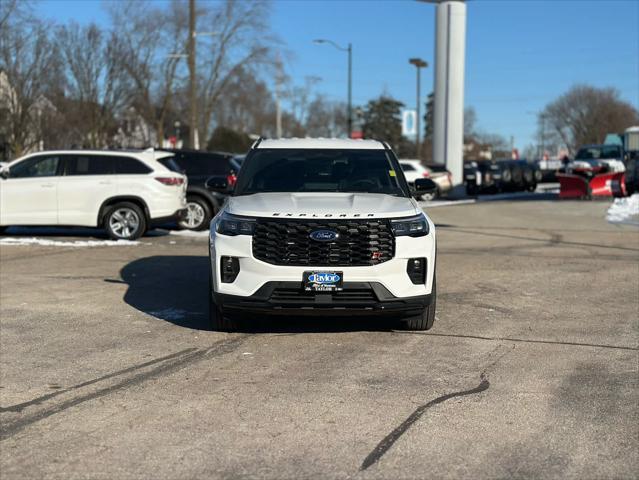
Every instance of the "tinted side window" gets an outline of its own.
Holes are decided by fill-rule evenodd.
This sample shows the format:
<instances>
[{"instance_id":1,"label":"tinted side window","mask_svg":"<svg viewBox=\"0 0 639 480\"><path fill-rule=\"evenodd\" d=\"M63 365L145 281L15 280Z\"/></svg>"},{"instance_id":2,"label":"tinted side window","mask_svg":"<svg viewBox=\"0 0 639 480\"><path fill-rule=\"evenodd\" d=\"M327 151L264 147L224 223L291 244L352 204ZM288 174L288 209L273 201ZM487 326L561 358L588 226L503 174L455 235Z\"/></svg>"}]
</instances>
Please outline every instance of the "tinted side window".
<instances>
[{"instance_id":1,"label":"tinted side window","mask_svg":"<svg viewBox=\"0 0 639 480\"><path fill-rule=\"evenodd\" d=\"M410 164L403 163L399 164L401 165L403 171L413 171L416 169Z\"/></svg>"},{"instance_id":2,"label":"tinted side window","mask_svg":"<svg viewBox=\"0 0 639 480\"><path fill-rule=\"evenodd\" d=\"M186 171L187 175L225 175L229 173L230 169L229 159L219 156L191 155L181 155L174 158L182 170Z\"/></svg>"},{"instance_id":3,"label":"tinted side window","mask_svg":"<svg viewBox=\"0 0 639 480\"><path fill-rule=\"evenodd\" d=\"M129 157L116 157L116 173L121 174L146 174L151 172L152 170L141 162L133 158Z\"/></svg>"},{"instance_id":4,"label":"tinted side window","mask_svg":"<svg viewBox=\"0 0 639 480\"><path fill-rule=\"evenodd\" d=\"M59 157L55 156L37 156L20 162L10 168L10 178L51 177L57 174L59 162Z\"/></svg>"},{"instance_id":5,"label":"tinted side window","mask_svg":"<svg viewBox=\"0 0 639 480\"><path fill-rule=\"evenodd\" d=\"M79 155L77 156L71 156L67 157L67 175L104 175L113 174L115 169L114 166L115 160L113 157L102 155Z\"/></svg>"},{"instance_id":6,"label":"tinted side window","mask_svg":"<svg viewBox=\"0 0 639 480\"><path fill-rule=\"evenodd\" d=\"M183 169L180 166L175 160L174 157L167 157L165 158L159 159L158 162L166 167L170 170L174 172L182 173Z\"/></svg>"}]
</instances>

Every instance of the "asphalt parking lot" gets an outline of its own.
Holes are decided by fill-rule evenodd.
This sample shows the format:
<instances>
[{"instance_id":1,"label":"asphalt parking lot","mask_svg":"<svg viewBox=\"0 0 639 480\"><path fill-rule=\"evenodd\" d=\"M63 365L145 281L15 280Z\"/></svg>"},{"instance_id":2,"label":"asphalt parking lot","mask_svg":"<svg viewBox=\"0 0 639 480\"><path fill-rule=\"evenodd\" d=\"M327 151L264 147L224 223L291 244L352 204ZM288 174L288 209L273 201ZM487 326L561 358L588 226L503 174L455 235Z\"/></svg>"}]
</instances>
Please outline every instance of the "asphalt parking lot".
<instances>
[{"instance_id":1,"label":"asphalt parking lot","mask_svg":"<svg viewBox=\"0 0 639 480\"><path fill-rule=\"evenodd\" d=\"M257 319L247 332L228 334L207 331L207 238L159 234L132 246L0 245L0 419L0 470L3 480L18 478L166 479L183 478L635 478L639 469L639 229L605 223L606 202L513 201L434 208L429 213L438 226L438 309L435 327L428 332L403 332L396 323L372 318L329 319L323 318ZM61 242L96 240L70 232L66 236L46 237Z\"/></svg>"}]
</instances>

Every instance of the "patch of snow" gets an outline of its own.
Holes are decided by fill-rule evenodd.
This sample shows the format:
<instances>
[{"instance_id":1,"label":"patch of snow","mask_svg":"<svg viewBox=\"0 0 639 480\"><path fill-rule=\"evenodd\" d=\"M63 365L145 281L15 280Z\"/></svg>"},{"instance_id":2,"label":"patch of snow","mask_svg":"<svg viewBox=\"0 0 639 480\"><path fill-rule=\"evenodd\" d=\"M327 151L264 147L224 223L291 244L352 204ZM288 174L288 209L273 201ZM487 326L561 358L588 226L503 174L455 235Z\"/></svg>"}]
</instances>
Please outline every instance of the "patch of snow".
<instances>
[{"instance_id":1,"label":"patch of snow","mask_svg":"<svg viewBox=\"0 0 639 480\"><path fill-rule=\"evenodd\" d=\"M73 227L53 227L31 226L21 227L11 226L6 230L9 234L27 237L38 236L44 236L48 237L55 236L66 237L64 236L75 237L81 237L85 236L90 237L95 236L99 230L95 228Z\"/></svg>"},{"instance_id":2,"label":"patch of snow","mask_svg":"<svg viewBox=\"0 0 639 480\"><path fill-rule=\"evenodd\" d=\"M639 225L639 193L635 193L629 197L621 198L615 198L607 212L606 218L608 222L613 223L635 225Z\"/></svg>"},{"instance_id":3,"label":"patch of snow","mask_svg":"<svg viewBox=\"0 0 639 480\"><path fill-rule=\"evenodd\" d=\"M557 195L560 191L560 184L557 182L552 183L548 182L550 183L538 184L537 187L536 192L545 193L557 193Z\"/></svg>"},{"instance_id":4,"label":"patch of snow","mask_svg":"<svg viewBox=\"0 0 639 480\"><path fill-rule=\"evenodd\" d=\"M73 241L65 241L46 239L34 237L29 238L25 237L5 237L0 239L0 245L26 246L30 245L47 246L78 247L92 247L115 246L132 246L139 245L142 243L138 241L119 240L115 241L111 240L91 240L83 241L79 240Z\"/></svg>"}]
</instances>

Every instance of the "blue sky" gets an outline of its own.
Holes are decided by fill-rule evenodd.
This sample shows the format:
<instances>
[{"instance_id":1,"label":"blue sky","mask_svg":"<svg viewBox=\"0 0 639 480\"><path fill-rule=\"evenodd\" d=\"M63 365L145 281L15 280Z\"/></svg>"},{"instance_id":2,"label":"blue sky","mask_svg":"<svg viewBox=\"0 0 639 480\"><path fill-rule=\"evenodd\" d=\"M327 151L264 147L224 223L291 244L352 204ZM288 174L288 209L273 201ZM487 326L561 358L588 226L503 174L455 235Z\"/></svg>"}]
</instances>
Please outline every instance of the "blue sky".
<instances>
[{"instance_id":1,"label":"blue sky","mask_svg":"<svg viewBox=\"0 0 639 480\"><path fill-rule=\"evenodd\" d=\"M601 87L611 86L619 90L623 98L639 109L639 0L618 1L606 0L576 1L475 0L468 2L465 104L476 109L479 130L513 137L519 149L535 142L536 120L534 113L575 84L586 83ZM287 70L297 84L303 84L305 76L321 77L315 89L331 98L346 100L346 54L326 45L313 45L313 38L329 38L341 44L353 43L353 96L355 104L363 104L385 91L411 108L415 105L415 71L407 59L418 55L433 65L435 5L408 0L277 0L273 2L272 28L292 55ZM100 0L41 0L36 7L43 16L62 22L73 19L81 23L93 21L104 25L106 18ZM429 67L422 75L422 91L424 95L432 90L433 69Z\"/></svg>"}]
</instances>

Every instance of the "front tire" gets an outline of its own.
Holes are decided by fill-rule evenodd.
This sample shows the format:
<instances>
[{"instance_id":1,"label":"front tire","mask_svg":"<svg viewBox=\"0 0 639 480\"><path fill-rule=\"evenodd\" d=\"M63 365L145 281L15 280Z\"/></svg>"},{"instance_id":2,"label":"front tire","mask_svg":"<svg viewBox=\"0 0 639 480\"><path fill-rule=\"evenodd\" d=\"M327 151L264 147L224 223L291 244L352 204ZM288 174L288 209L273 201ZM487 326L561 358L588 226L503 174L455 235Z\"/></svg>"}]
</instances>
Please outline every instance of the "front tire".
<instances>
[{"instance_id":1,"label":"front tire","mask_svg":"<svg viewBox=\"0 0 639 480\"><path fill-rule=\"evenodd\" d=\"M180 228L196 231L200 231L208 228L213 214L209 205L201 197L189 196L187 199L187 212L185 217L178 222Z\"/></svg>"},{"instance_id":2,"label":"front tire","mask_svg":"<svg viewBox=\"0 0 639 480\"><path fill-rule=\"evenodd\" d=\"M141 237L146 230L146 218L141 208L135 204L128 202L122 202L109 207L104 218L104 226L110 238L117 240L135 240Z\"/></svg>"},{"instance_id":3,"label":"front tire","mask_svg":"<svg viewBox=\"0 0 639 480\"><path fill-rule=\"evenodd\" d=\"M413 316L407 317L404 320L407 329L409 330L422 331L431 329L435 321L436 301L436 277L433 277L433 285L431 295L431 304L423 310L421 314Z\"/></svg>"},{"instance_id":4,"label":"front tire","mask_svg":"<svg viewBox=\"0 0 639 480\"><path fill-rule=\"evenodd\" d=\"M422 200L427 201L432 201L438 198L439 196L439 190L436 191L432 193L426 193L422 195Z\"/></svg>"}]
</instances>

